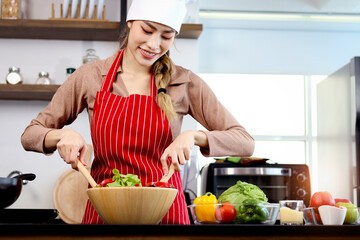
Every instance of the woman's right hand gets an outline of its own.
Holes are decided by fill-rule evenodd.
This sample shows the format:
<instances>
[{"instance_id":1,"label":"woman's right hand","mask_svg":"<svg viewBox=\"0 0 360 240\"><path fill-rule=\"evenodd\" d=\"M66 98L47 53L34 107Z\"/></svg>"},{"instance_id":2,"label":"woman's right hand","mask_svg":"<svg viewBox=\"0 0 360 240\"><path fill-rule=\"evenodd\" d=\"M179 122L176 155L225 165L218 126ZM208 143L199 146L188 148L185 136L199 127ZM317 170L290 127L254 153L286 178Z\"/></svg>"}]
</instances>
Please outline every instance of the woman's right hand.
<instances>
[{"instance_id":1,"label":"woman's right hand","mask_svg":"<svg viewBox=\"0 0 360 240\"><path fill-rule=\"evenodd\" d=\"M64 161L72 166L73 169L77 169L77 163L78 159L86 166L86 162L85 157L87 150L87 145L85 141L81 135L75 131L70 129L57 129L51 131L46 135L45 140L44 147L49 150L55 148L58 150L59 154Z\"/></svg>"}]
</instances>

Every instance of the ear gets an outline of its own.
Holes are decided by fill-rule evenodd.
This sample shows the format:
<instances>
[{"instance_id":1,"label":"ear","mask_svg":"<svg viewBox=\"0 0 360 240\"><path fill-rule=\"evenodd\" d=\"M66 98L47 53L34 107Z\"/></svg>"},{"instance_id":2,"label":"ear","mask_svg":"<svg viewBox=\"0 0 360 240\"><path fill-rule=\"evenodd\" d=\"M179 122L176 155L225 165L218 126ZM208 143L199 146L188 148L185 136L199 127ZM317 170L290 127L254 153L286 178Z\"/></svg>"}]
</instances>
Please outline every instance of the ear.
<instances>
[{"instance_id":1,"label":"ear","mask_svg":"<svg viewBox=\"0 0 360 240\"><path fill-rule=\"evenodd\" d=\"M127 25L129 29L132 27L133 23L133 21L129 21L128 20Z\"/></svg>"}]
</instances>

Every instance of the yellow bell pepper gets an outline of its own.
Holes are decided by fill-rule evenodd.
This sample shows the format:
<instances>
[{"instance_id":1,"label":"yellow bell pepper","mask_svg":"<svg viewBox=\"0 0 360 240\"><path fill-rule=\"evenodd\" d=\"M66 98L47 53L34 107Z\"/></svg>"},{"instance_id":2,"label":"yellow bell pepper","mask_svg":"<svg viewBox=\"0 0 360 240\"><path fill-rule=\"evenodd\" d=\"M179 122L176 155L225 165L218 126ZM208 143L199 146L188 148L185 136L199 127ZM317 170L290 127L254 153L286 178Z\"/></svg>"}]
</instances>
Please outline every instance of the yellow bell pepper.
<instances>
[{"instance_id":1,"label":"yellow bell pepper","mask_svg":"<svg viewBox=\"0 0 360 240\"><path fill-rule=\"evenodd\" d=\"M209 192L204 195L199 197L198 197L194 200L193 204L196 204L195 208L195 212L197 219L201 222L215 222L216 220L215 215L215 211L217 207L218 200L217 200L216 196Z\"/></svg>"}]
</instances>

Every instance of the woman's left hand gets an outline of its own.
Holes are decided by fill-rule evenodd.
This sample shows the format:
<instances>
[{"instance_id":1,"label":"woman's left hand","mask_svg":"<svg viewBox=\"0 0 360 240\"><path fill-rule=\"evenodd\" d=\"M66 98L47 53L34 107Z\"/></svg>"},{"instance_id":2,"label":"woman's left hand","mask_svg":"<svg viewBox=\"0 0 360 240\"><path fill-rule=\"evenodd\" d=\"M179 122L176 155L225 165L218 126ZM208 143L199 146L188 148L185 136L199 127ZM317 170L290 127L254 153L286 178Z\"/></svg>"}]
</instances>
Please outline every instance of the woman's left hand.
<instances>
[{"instance_id":1,"label":"woman's left hand","mask_svg":"<svg viewBox=\"0 0 360 240\"><path fill-rule=\"evenodd\" d=\"M176 171L181 171L180 165L185 165L186 161L190 159L191 154L191 150L194 145L198 145L199 146L204 147L208 146L207 138L205 133L198 131L194 131L188 130L190 131L185 131L178 135L175 139L165 150L162 155L160 159L164 173L167 174L168 170L168 164L167 159L170 157Z\"/></svg>"}]
</instances>

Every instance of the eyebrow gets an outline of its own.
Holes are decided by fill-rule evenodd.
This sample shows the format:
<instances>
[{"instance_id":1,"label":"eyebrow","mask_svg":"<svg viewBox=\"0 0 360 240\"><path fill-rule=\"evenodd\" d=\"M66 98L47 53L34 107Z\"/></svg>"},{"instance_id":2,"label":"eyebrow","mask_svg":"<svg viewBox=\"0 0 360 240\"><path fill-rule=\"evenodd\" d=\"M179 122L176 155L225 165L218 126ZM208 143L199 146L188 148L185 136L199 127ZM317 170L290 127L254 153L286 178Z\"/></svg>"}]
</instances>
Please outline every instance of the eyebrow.
<instances>
[{"instance_id":1,"label":"eyebrow","mask_svg":"<svg viewBox=\"0 0 360 240\"><path fill-rule=\"evenodd\" d=\"M157 30L157 28L152 24L148 21L143 21L144 23L154 30ZM164 31L164 33L173 33L176 31L173 29L169 30Z\"/></svg>"}]
</instances>

